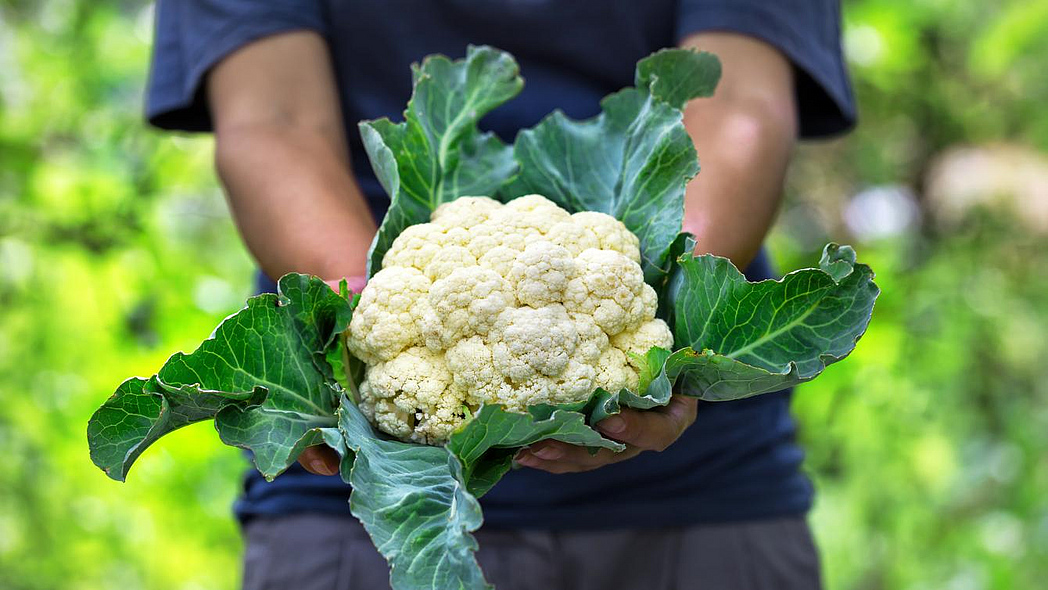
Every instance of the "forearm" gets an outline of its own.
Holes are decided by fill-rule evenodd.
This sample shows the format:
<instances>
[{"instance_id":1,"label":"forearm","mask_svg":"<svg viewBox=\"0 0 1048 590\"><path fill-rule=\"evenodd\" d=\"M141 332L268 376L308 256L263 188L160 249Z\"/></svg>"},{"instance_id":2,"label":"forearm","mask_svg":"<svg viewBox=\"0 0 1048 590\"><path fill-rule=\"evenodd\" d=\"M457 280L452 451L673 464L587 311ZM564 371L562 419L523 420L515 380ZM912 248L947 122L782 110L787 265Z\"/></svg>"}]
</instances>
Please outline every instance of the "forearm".
<instances>
[{"instance_id":1,"label":"forearm","mask_svg":"<svg viewBox=\"0 0 1048 590\"><path fill-rule=\"evenodd\" d=\"M684 229L696 235L698 252L727 256L740 268L745 267L756 255L774 219L781 199L784 178L797 133L790 66L783 57L758 41L727 34L708 34L697 36L684 44L719 53L724 67L722 82L713 98L695 100L685 109L684 122L695 144L700 160L701 172L689 185L686 192Z\"/></svg>"},{"instance_id":2,"label":"forearm","mask_svg":"<svg viewBox=\"0 0 1048 590\"><path fill-rule=\"evenodd\" d=\"M326 44L321 36L312 31L293 31L263 38L246 45L219 62L207 78L207 90L216 139L216 166L242 238L264 271L273 279L292 271L314 274L329 280L365 274L366 252L375 233L375 224L352 174L335 81Z\"/></svg>"},{"instance_id":3,"label":"forearm","mask_svg":"<svg viewBox=\"0 0 1048 590\"><path fill-rule=\"evenodd\" d=\"M222 129L217 133L216 164L238 228L247 246L266 274L275 278L292 271L308 273L331 279L365 274L367 250L375 233L375 224L360 190L352 176L343 153L319 132L279 123L262 123Z\"/></svg>"}]
</instances>

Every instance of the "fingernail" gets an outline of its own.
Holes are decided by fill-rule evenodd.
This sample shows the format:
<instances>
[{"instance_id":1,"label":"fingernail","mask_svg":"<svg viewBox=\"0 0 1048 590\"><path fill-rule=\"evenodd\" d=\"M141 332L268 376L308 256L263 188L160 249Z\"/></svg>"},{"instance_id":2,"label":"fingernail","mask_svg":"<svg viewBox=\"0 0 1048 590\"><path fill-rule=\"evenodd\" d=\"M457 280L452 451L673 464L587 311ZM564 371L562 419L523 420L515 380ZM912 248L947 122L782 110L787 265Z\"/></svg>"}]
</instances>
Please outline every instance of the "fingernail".
<instances>
[{"instance_id":1,"label":"fingernail","mask_svg":"<svg viewBox=\"0 0 1048 590\"><path fill-rule=\"evenodd\" d=\"M317 473L325 475L333 475L334 473L328 466L324 461L318 459L310 462L310 466L311 470Z\"/></svg>"},{"instance_id":2,"label":"fingernail","mask_svg":"<svg viewBox=\"0 0 1048 590\"><path fill-rule=\"evenodd\" d=\"M545 460L554 460L558 459L563 455L563 451L558 448L550 446L543 447L536 451L533 451L533 454L538 457Z\"/></svg>"},{"instance_id":3,"label":"fingernail","mask_svg":"<svg viewBox=\"0 0 1048 590\"><path fill-rule=\"evenodd\" d=\"M620 416L612 416L598 423L597 427L602 431L611 434L618 434L624 431L626 426L625 422Z\"/></svg>"}]
</instances>

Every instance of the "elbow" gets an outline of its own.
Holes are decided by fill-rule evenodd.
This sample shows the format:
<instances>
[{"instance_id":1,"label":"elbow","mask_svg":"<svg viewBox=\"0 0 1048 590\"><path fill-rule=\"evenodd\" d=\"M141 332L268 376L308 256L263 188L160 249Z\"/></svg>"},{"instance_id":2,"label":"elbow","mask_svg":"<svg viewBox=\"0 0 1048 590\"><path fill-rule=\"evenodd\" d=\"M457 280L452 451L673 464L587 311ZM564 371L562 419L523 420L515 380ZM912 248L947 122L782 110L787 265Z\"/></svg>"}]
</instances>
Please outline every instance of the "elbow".
<instances>
[{"instance_id":1,"label":"elbow","mask_svg":"<svg viewBox=\"0 0 1048 590\"><path fill-rule=\"evenodd\" d=\"M734 146L746 151L763 152L770 151L789 153L796 141L798 124L792 100L773 99L749 99L739 101L726 109L721 118L721 123L718 127L720 144Z\"/></svg>"},{"instance_id":2,"label":"elbow","mask_svg":"<svg viewBox=\"0 0 1048 590\"><path fill-rule=\"evenodd\" d=\"M339 162L348 163L349 156L342 129L329 124L321 125L310 125L278 120L266 120L216 125L215 133L214 166L219 178L225 181L231 175L260 159L271 161L275 158L287 158L291 154L317 158L332 156Z\"/></svg>"},{"instance_id":3,"label":"elbow","mask_svg":"<svg viewBox=\"0 0 1048 590\"><path fill-rule=\"evenodd\" d=\"M213 165L216 173L220 180L225 184L235 164L235 154L239 151L234 146L238 143L230 134L216 131L214 137Z\"/></svg>"},{"instance_id":4,"label":"elbow","mask_svg":"<svg viewBox=\"0 0 1048 590\"><path fill-rule=\"evenodd\" d=\"M700 159L715 153L718 166L729 166L741 173L770 166L783 167L788 163L797 139L797 119L792 100L746 98L735 101L722 101L717 105L701 105L703 110L688 111L685 115L685 122L689 130L694 130L691 134Z\"/></svg>"},{"instance_id":5,"label":"elbow","mask_svg":"<svg viewBox=\"0 0 1048 590\"><path fill-rule=\"evenodd\" d=\"M251 169L256 160L266 160L265 154L279 144L281 132L265 125L236 125L232 126L217 127L214 134L215 142L214 146L213 163L216 173L224 185L228 187L232 177L240 176L239 172Z\"/></svg>"}]
</instances>

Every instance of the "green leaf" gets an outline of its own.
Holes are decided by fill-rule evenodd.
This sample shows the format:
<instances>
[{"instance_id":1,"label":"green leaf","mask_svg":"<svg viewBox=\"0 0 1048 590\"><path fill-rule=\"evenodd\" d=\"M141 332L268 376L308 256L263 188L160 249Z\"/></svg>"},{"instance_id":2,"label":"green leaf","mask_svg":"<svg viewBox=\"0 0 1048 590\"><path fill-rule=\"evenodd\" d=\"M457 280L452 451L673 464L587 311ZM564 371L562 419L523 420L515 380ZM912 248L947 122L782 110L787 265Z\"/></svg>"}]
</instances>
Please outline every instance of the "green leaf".
<instances>
[{"instance_id":1,"label":"green leaf","mask_svg":"<svg viewBox=\"0 0 1048 590\"><path fill-rule=\"evenodd\" d=\"M414 590L422 588L451 588L463 590L489 589L474 555L478 545L471 532L479 528L482 522L481 508L475 497L466 488L461 465L456 457L445 448L382 439L348 397L343 397L339 413L339 425L344 441L326 435L327 442L343 454L341 475L353 488L350 499L350 511L361 521L376 547L391 565L390 583L394 590Z\"/></svg>"},{"instance_id":2,"label":"green leaf","mask_svg":"<svg viewBox=\"0 0 1048 590\"><path fill-rule=\"evenodd\" d=\"M855 251L849 246L846 245L842 246L832 243L825 246L820 262L820 268L832 277L834 281L839 282L848 277L853 271L855 267L857 258Z\"/></svg>"},{"instance_id":3,"label":"green leaf","mask_svg":"<svg viewBox=\"0 0 1048 590\"><path fill-rule=\"evenodd\" d=\"M625 449L623 445L605 438L587 425L587 413L583 411L585 404L557 405L540 404L529 408L527 413L510 412L497 405L484 405L462 429L452 434L446 447L462 462L464 477L471 493L478 497L487 492L509 468L512 457L517 449L547 439L593 448L606 448L617 451Z\"/></svg>"},{"instance_id":4,"label":"green leaf","mask_svg":"<svg viewBox=\"0 0 1048 590\"><path fill-rule=\"evenodd\" d=\"M251 298L245 308L227 318L193 354L175 353L153 378L127 380L112 398L96 412L89 423L88 436L94 462L114 478L122 479L141 452L160 436L187 424L213 417L223 442L252 450L258 470L270 479L288 467L304 447L321 441L316 428L333 425L340 390L324 357L338 333L348 326L351 310L346 297L332 291L321 279L292 273L279 280L278 294L266 294Z\"/></svg>"},{"instance_id":5,"label":"green leaf","mask_svg":"<svg viewBox=\"0 0 1048 590\"><path fill-rule=\"evenodd\" d=\"M658 280L650 282L656 292L658 299L658 308L655 316L662 319L672 326L674 322L673 318L675 311L671 302L672 298L669 294L670 290L679 289L683 279L678 260L685 252L693 252L695 248L695 240L693 234L681 232L677 235L668 250L666 263L659 270L660 276Z\"/></svg>"},{"instance_id":6,"label":"green leaf","mask_svg":"<svg viewBox=\"0 0 1048 590\"><path fill-rule=\"evenodd\" d=\"M368 277L381 269L382 258L394 239L409 225L427 222L432 211L441 204L463 196L492 196L517 171L511 148L491 133L480 133L476 124L486 113L518 94L523 85L517 64L510 54L487 47L469 46L465 59L452 61L442 55L431 55L413 69L414 89L404 114L404 122L394 124L387 119L360 122L359 126L364 145L375 173L391 199L390 207L369 252Z\"/></svg>"},{"instance_id":7,"label":"green leaf","mask_svg":"<svg viewBox=\"0 0 1048 590\"><path fill-rule=\"evenodd\" d=\"M677 375L665 373L666 360L670 357L670 351L658 348L653 348L642 357L644 361L639 377L638 393L626 389L613 393L598 389L588 404L589 424L595 424L621 411L623 407L644 410L666 405L670 401Z\"/></svg>"},{"instance_id":8,"label":"green leaf","mask_svg":"<svg viewBox=\"0 0 1048 590\"><path fill-rule=\"evenodd\" d=\"M687 101L697 97L711 97L721 76L721 65L719 60L714 54L689 50L671 49L663 49L637 62L634 87L648 89L651 94L660 100L682 111Z\"/></svg>"},{"instance_id":9,"label":"green leaf","mask_svg":"<svg viewBox=\"0 0 1048 590\"><path fill-rule=\"evenodd\" d=\"M95 412L88 424L91 460L113 479L124 481L131 465L145 449L163 435L189 424L212 418L222 409L228 407L246 408L262 403L267 393L264 388L255 388L249 391L235 392L208 391L195 388L169 388L161 386L155 379L132 378L121 384L112 397Z\"/></svg>"},{"instance_id":10,"label":"green leaf","mask_svg":"<svg viewBox=\"0 0 1048 590\"><path fill-rule=\"evenodd\" d=\"M719 75L719 63L712 56L685 50L666 50L654 54L638 64L636 78L639 85L608 96L601 102L602 114L585 121L573 121L557 110L532 129L521 131L514 144L514 153L521 166L519 176L503 190L503 199L539 192L570 212L599 211L619 218L639 239L645 280L657 284L667 271L670 249L682 226L685 184L700 171L694 146L683 124L680 107L687 99L709 94ZM688 79L675 79L676 75L688 75Z\"/></svg>"},{"instance_id":11,"label":"green leaf","mask_svg":"<svg viewBox=\"0 0 1048 590\"><path fill-rule=\"evenodd\" d=\"M668 357L666 371L671 377L682 376L690 394L709 400L729 400L778 390L815 378L827 365L846 357L866 330L879 289L873 282L873 272L868 266L855 263L855 253L850 247L831 244L825 248L820 269L804 269L789 274L782 279L750 283L727 259L709 255L695 257L687 253L679 259L683 279L669 293L675 308L675 345L685 348Z\"/></svg>"}]
</instances>

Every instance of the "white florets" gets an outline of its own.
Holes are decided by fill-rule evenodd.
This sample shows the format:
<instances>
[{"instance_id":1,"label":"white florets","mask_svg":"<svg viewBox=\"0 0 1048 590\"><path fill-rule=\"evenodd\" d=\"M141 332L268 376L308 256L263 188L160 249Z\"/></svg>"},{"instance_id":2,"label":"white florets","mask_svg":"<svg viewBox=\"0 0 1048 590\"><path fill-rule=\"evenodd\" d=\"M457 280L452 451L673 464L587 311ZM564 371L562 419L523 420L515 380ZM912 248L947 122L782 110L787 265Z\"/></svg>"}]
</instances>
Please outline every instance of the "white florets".
<instances>
[{"instance_id":1,"label":"white florets","mask_svg":"<svg viewBox=\"0 0 1048 590\"><path fill-rule=\"evenodd\" d=\"M639 364L631 355L641 356L654 346L668 348L674 340L666 323L654 317L657 302L654 290L643 281L638 239L612 216L594 212L569 214L541 195L529 195L504 204L485 197L464 197L437 207L429 222L406 228L383 257L383 269L374 275L362 293L345 339L349 350L368 365L359 400L362 411L381 430L401 439L430 444L441 444L482 404L498 403L514 412L538 403L560 403L585 400L598 386L612 391L637 387Z\"/></svg>"}]
</instances>

